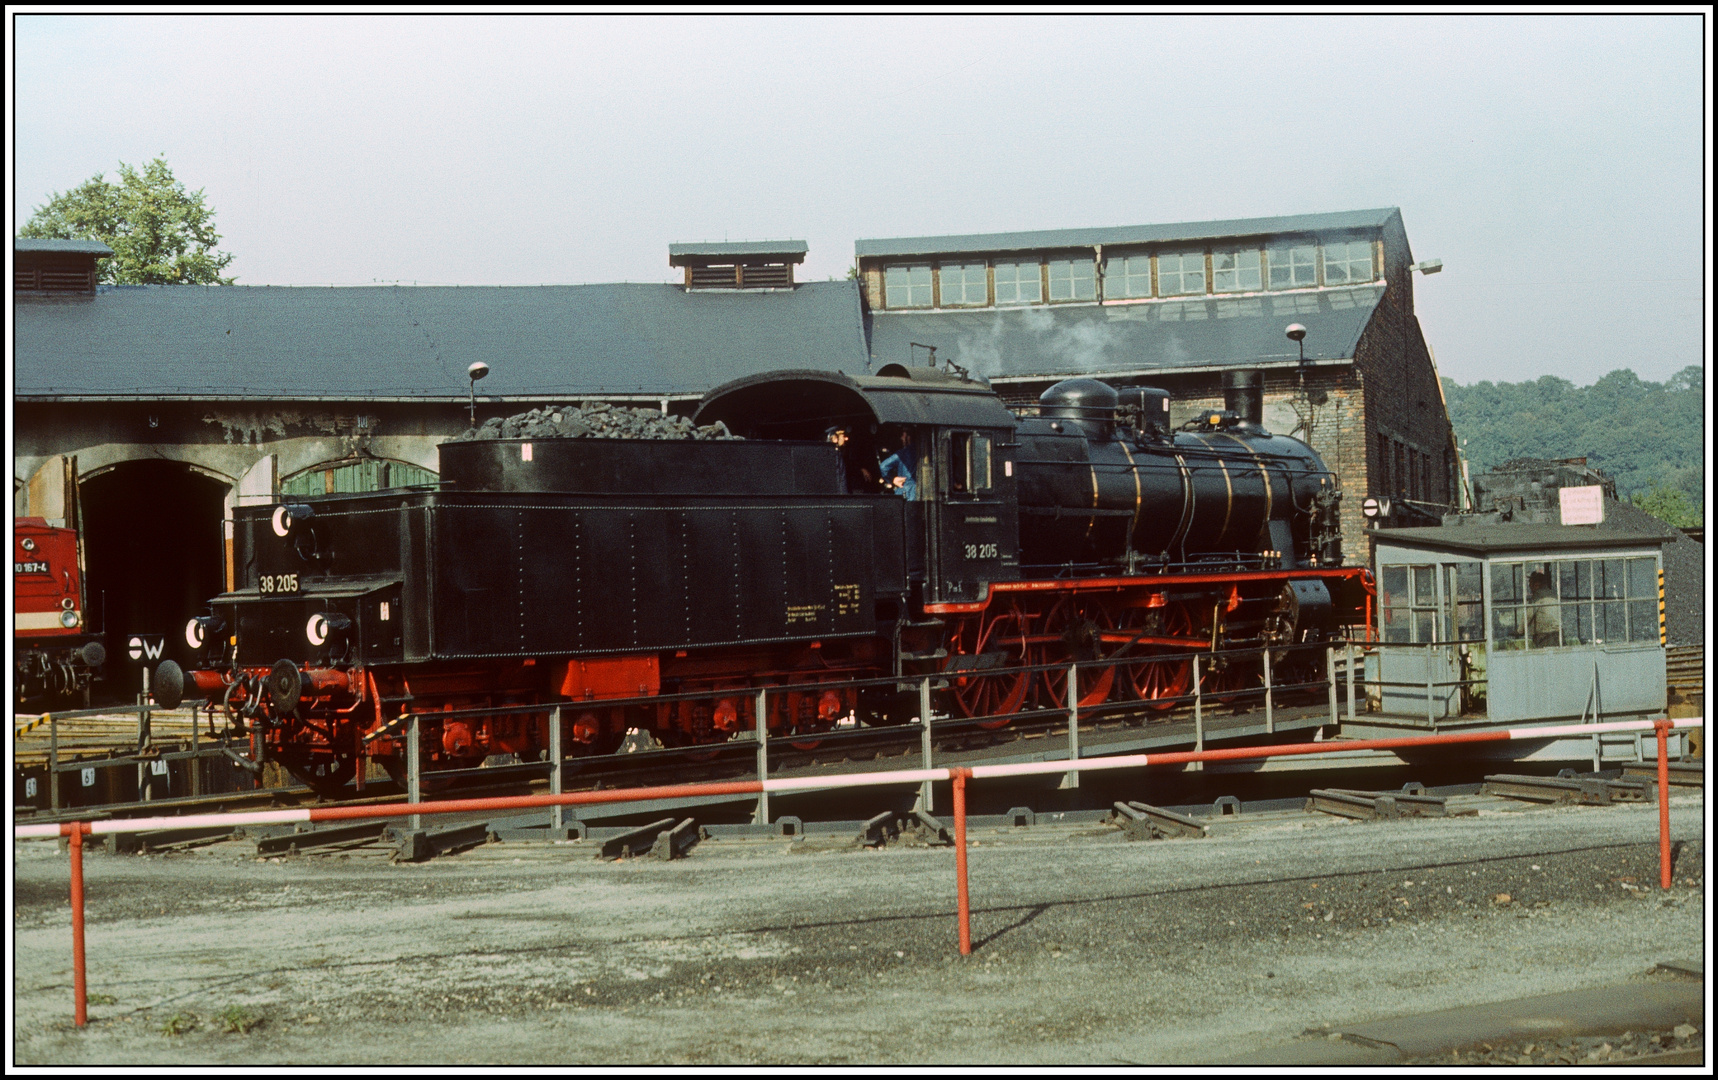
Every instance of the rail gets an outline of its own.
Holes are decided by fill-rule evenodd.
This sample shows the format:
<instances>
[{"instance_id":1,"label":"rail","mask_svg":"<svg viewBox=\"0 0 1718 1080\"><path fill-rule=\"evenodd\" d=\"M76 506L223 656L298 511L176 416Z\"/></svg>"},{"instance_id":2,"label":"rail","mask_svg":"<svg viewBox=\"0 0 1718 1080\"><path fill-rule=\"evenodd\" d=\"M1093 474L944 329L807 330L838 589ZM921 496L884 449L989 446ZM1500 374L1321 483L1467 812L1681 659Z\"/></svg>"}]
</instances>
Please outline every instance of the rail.
<instances>
[{"instance_id":1,"label":"rail","mask_svg":"<svg viewBox=\"0 0 1718 1080\"><path fill-rule=\"evenodd\" d=\"M1588 732L1592 725L1546 725L1398 738L1306 743L1132 755L1072 761L904 770L813 778L792 778L481 799L448 800L416 807L418 813L438 814L534 808L683 797L818 790L951 780L955 839L958 942L961 956L971 952L965 799L968 781L1058 772L1130 769L1198 761L1263 759L1286 756L1311 756L1365 749L1387 749L1519 740L1541 740ZM87 993L84 930L83 846L85 836L181 828L360 820L401 816L398 806L333 806L274 811L14 826L14 839L69 837L75 1025L87 1025ZM1703 727L1703 718L1612 722L1598 726L1611 731L1656 731L1662 890L1671 888L1671 847L1669 832L1667 735L1670 730Z\"/></svg>"}]
</instances>

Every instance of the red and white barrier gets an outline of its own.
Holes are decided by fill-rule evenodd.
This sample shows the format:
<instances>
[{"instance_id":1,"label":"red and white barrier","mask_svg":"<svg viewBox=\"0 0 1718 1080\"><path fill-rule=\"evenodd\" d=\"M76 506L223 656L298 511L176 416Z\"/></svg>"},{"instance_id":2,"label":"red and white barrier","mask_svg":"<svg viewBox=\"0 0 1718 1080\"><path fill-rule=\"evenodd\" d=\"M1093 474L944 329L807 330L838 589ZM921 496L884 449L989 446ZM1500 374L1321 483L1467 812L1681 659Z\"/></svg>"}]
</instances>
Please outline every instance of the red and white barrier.
<instances>
[{"instance_id":1,"label":"red and white barrier","mask_svg":"<svg viewBox=\"0 0 1718 1080\"><path fill-rule=\"evenodd\" d=\"M833 776L662 786L549 795L446 800L426 803L333 807L14 826L14 839L65 837L70 838L75 1021L81 1028L87 1021L84 951L83 836L175 829L340 821L401 817L410 814L448 814L697 797L824 790L950 780L953 786L959 953L971 953L970 912L967 870L965 792L968 780L1083 771L1113 770L1198 762L1335 754L1353 751L1588 736L1616 732L1656 730L1658 747L1661 868L1661 888L1670 889L1667 735L1670 730L1704 727L1703 717L1529 727L1368 740L1342 740L999 765L898 770Z\"/></svg>"}]
</instances>

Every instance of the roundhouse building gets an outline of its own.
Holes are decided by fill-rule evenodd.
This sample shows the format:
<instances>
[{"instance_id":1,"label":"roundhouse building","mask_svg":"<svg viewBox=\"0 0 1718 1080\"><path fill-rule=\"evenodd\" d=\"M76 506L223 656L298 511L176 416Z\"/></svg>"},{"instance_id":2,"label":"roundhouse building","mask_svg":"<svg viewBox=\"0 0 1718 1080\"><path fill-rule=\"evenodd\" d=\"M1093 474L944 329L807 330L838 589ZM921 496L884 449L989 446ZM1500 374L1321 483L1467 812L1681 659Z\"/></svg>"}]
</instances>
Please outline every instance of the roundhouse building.
<instances>
[{"instance_id":1,"label":"roundhouse building","mask_svg":"<svg viewBox=\"0 0 1718 1080\"><path fill-rule=\"evenodd\" d=\"M934 355L989 379L1009 401L1030 402L1051 383L1076 374L1166 388L1176 397L1176 418L1256 396L1267 427L1307 438L1343 477L1348 561L1368 558L1359 497L1386 493L1429 504L1453 503L1454 447L1433 364L1413 314L1411 259L1399 212L1394 209L1227 222L858 242L856 281L797 282L804 242L675 244L668 254L678 282L533 287L99 286L95 267L112 250L91 241L14 240L14 513L82 520L91 619L109 633L166 633L170 649L185 618L226 587L233 571L223 529L234 505L290 493L352 491L434 480L437 444L469 427L467 366L482 360L492 371L476 388L476 420L591 399L686 414L704 391L741 376L784 367L866 374L888 363L926 363ZM1305 359L1283 332L1290 322L1305 325Z\"/></svg>"}]
</instances>

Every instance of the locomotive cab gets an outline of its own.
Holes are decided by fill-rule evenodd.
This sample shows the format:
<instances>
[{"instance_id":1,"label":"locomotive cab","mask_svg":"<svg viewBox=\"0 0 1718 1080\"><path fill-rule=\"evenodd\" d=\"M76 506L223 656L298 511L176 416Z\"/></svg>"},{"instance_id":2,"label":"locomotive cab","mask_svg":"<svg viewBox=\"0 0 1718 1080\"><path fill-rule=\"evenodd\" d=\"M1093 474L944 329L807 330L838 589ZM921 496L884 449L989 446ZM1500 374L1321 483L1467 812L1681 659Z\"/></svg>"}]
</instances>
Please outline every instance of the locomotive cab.
<instances>
[{"instance_id":1,"label":"locomotive cab","mask_svg":"<svg viewBox=\"0 0 1718 1080\"><path fill-rule=\"evenodd\" d=\"M816 371L774 373L737 380L709 393L694 419L699 425L721 421L740 435L754 439L808 439L838 428L850 434L842 450L848 476L875 477L849 486L850 494L898 500L902 510L899 542L915 611L927 604L983 602L994 582L1019 579L1013 431L1016 421L985 383L931 369L888 365L871 378Z\"/></svg>"}]
</instances>

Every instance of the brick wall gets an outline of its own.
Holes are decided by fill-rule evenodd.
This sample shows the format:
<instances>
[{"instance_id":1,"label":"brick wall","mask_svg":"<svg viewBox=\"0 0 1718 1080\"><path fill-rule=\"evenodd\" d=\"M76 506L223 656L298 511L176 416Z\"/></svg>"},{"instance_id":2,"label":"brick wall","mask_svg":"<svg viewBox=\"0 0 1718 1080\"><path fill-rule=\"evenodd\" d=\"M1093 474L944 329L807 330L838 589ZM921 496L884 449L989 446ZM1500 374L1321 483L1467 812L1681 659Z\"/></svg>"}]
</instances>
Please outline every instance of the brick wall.
<instances>
[{"instance_id":1,"label":"brick wall","mask_svg":"<svg viewBox=\"0 0 1718 1080\"><path fill-rule=\"evenodd\" d=\"M1416 317L1403 298L1409 296L1409 272L1404 265L1389 277L1386 293L1356 347L1356 364L1366 390L1367 470L1370 494L1402 496L1433 503L1454 503L1451 481L1451 430L1432 360Z\"/></svg>"},{"instance_id":2,"label":"brick wall","mask_svg":"<svg viewBox=\"0 0 1718 1080\"><path fill-rule=\"evenodd\" d=\"M861 269L860 276L862 281L865 301L869 310L880 310L883 306L883 273L881 268L876 266L868 266Z\"/></svg>"}]
</instances>

